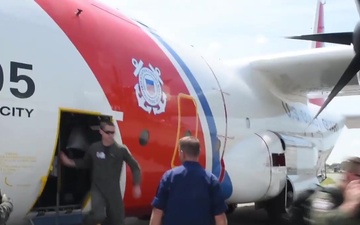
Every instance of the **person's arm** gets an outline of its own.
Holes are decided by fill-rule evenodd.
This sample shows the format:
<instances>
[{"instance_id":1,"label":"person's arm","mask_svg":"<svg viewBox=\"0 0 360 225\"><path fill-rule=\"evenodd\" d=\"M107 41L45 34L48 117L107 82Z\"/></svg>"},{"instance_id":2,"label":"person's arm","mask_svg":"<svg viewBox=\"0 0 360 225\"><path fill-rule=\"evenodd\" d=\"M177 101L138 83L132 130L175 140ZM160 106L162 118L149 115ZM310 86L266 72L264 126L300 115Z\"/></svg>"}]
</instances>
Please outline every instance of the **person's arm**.
<instances>
[{"instance_id":1,"label":"person's arm","mask_svg":"<svg viewBox=\"0 0 360 225\"><path fill-rule=\"evenodd\" d=\"M215 216L215 224L218 225L227 225L227 218L225 213L221 213L221 214Z\"/></svg>"},{"instance_id":2,"label":"person's arm","mask_svg":"<svg viewBox=\"0 0 360 225\"><path fill-rule=\"evenodd\" d=\"M123 149L124 159L125 161L129 166L132 172L133 184L139 186L141 182L141 169L139 164L131 154L127 146L123 145L122 147Z\"/></svg>"},{"instance_id":3,"label":"person's arm","mask_svg":"<svg viewBox=\"0 0 360 225\"><path fill-rule=\"evenodd\" d=\"M167 171L163 176L158 186L156 195L153 200L152 203L153 208L151 216L149 225L161 225L162 218L164 214L164 210L165 210L168 197L168 186L167 181L169 173Z\"/></svg>"},{"instance_id":4,"label":"person's arm","mask_svg":"<svg viewBox=\"0 0 360 225\"><path fill-rule=\"evenodd\" d=\"M90 168L92 161L91 156L89 152L90 148L87 152L86 150L85 156L83 158L79 159L70 159L66 156L64 152L61 151L59 154L60 154L60 158L63 164L69 167L74 167L82 169L85 169Z\"/></svg>"},{"instance_id":5,"label":"person's arm","mask_svg":"<svg viewBox=\"0 0 360 225\"><path fill-rule=\"evenodd\" d=\"M225 213L227 209L228 208L219 182L217 178L213 175L212 177L211 188L211 201L212 213L215 219L215 224L218 225L227 225L227 218Z\"/></svg>"},{"instance_id":6,"label":"person's arm","mask_svg":"<svg viewBox=\"0 0 360 225\"><path fill-rule=\"evenodd\" d=\"M330 194L324 192L320 192L314 198L312 202L310 214L310 218L311 224L316 225L339 225L337 224L346 225L353 225L353 218L355 218L356 208L358 206L345 203L334 209L332 208L334 204L333 203L332 198Z\"/></svg>"},{"instance_id":7,"label":"person's arm","mask_svg":"<svg viewBox=\"0 0 360 225\"><path fill-rule=\"evenodd\" d=\"M149 225L161 225L163 215L163 211L159 209L155 208L153 208L150 219Z\"/></svg>"},{"instance_id":8,"label":"person's arm","mask_svg":"<svg viewBox=\"0 0 360 225\"><path fill-rule=\"evenodd\" d=\"M92 160L91 155L89 151L86 152L84 157L80 159L73 159L74 164L76 168L82 169L86 169L90 168L92 164Z\"/></svg>"},{"instance_id":9,"label":"person's arm","mask_svg":"<svg viewBox=\"0 0 360 225\"><path fill-rule=\"evenodd\" d=\"M13 209L13 205L11 199L9 198L4 194L2 197L2 203L0 205L0 224L6 224L6 223L9 218L11 213L12 213Z\"/></svg>"}]
</instances>

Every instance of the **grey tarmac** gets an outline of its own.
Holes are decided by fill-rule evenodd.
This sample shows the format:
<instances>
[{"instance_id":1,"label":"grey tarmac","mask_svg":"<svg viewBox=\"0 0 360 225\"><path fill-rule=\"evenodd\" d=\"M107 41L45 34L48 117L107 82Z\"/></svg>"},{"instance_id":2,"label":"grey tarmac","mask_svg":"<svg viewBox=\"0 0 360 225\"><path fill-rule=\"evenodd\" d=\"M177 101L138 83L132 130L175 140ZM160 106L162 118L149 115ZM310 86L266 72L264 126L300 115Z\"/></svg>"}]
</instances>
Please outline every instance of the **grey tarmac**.
<instances>
[{"instance_id":1,"label":"grey tarmac","mask_svg":"<svg viewBox=\"0 0 360 225\"><path fill-rule=\"evenodd\" d=\"M272 224L269 220L265 211L263 210L254 210L253 204L245 204L243 205L239 205L239 207L230 215L228 215L228 225L268 225ZM126 220L126 224L129 225L148 225L150 221L143 221L133 218L127 218Z\"/></svg>"},{"instance_id":2,"label":"grey tarmac","mask_svg":"<svg viewBox=\"0 0 360 225\"><path fill-rule=\"evenodd\" d=\"M260 209L261 210L255 210L253 206L253 204L240 204L238 207L232 214L228 215L228 225L277 225L272 223L271 222L268 218L267 214L264 210ZM126 224L129 225L148 225L150 221L139 220L135 218L127 218L126 220ZM327 175L331 178L336 182L340 181L342 174L336 173L328 173Z\"/></svg>"}]
</instances>

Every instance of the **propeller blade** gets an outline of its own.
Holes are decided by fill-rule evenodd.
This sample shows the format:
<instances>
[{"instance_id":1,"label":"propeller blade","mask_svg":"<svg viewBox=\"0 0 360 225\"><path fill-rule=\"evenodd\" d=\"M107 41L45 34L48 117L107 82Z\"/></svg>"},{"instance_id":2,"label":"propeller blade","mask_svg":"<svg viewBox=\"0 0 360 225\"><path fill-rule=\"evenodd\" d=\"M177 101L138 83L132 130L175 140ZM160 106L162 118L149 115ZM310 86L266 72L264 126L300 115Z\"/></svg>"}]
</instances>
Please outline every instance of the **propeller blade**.
<instances>
[{"instance_id":1,"label":"propeller blade","mask_svg":"<svg viewBox=\"0 0 360 225\"><path fill-rule=\"evenodd\" d=\"M355 4L357 9L357 11L360 17L360 0L355 0Z\"/></svg>"},{"instance_id":2,"label":"propeller blade","mask_svg":"<svg viewBox=\"0 0 360 225\"><path fill-rule=\"evenodd\" d=\"M337 83L334 87L324 103L321 107L319 111L314 118L314 121L318 116L326 107L331 101L350 81L357 73L360 69L360 54L356 54L343 74Z\"/></svg>"},{"instance_id":3,"label":"propeller blade","mask_svg":"<svg viewBox=\"0 0 360 225\"><path fill-rule=\"evenodd\" d=\"M331 43L336 44L340 44L349 45L352 43L353 39L353 32L343 32L339 33L318 33L320 34L303 35L297 36L285 37L289 39L305 40L314 41Z\"/></svg>"}]
</instances>

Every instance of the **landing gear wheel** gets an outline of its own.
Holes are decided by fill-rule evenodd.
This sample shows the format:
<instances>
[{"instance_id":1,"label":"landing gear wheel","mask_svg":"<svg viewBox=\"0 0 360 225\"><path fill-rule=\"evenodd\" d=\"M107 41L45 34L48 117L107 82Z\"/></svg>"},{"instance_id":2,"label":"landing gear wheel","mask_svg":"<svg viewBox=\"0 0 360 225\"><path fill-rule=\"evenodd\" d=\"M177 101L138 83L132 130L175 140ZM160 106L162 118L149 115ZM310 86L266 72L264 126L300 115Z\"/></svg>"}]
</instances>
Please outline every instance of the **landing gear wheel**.
<instances>
[{"instance_id":1,"label":"landing gear wheel","mask_svg":"<svg viewBox=\"0 0 360 225\"><path fill-rule=\"evenodd\" d=\"M286 188L284 188L284 189L279 195L272 199L267 201L265 204L265 209L267 212L270 220L275 223L278 224L286 224L288 223L287 216L288 209L291 204L293 200L293 191L290 189L287 190L287 194L285 195L285 193ZM285 203L285 196L287 197L286 206Z\"/></svg>"}]
</instances>

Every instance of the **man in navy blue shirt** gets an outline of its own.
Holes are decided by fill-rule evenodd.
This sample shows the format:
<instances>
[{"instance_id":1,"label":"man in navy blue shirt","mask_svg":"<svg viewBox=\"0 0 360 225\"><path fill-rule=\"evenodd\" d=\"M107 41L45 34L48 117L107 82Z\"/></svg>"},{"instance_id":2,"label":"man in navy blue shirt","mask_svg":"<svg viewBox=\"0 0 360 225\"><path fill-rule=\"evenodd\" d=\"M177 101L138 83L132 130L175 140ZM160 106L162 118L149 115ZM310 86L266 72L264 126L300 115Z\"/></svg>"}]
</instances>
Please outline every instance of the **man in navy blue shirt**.
<instances>
[{"instance_id":1,"label":"man in navy blue shirt","mask_svg":"<svg viewBox=\"0 0 360 225\"><path fill-rule=\"evenodd\" d=\"M188 136L180 139L179 146L179 156L184 165L172 169L165 172L161 180L155 197L152 203L153 209L149 225L227 225L227 220L225 213L227 206L224 199L219 182L216 176L202 168L198 160L200 153L200 144L197 138Z\"/></svg>"}]
</instances>

